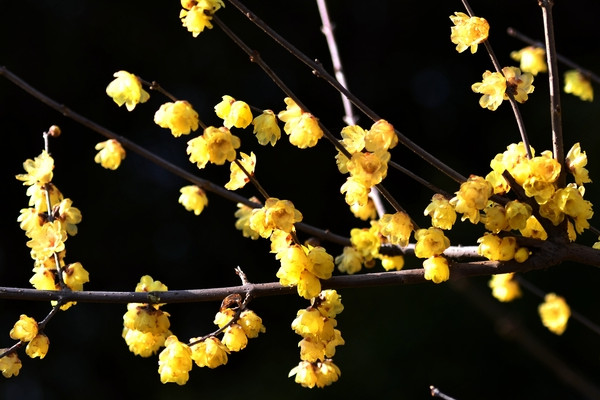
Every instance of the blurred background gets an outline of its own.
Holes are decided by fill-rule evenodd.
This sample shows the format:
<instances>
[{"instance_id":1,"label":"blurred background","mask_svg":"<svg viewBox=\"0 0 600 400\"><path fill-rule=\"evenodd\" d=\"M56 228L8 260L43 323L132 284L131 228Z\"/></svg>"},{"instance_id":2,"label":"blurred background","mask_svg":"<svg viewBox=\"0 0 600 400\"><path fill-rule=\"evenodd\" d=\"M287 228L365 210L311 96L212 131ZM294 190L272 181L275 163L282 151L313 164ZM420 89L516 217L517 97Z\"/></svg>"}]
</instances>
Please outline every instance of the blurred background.
<instances>
[{"instance_id":1,"label":"blurred background","mask_svg":"<svg viewBox=\"0 0 600 400\"><path fill-rule=\"evenodd\" d=\"M536 311L541 299L526 290L522 298L506 305L493 299L484 277L453 283L340 290L346 310L336 318L347 345L338 348L334 360L343 372L338 382L322 390L302 388L286 375L299 361L298 337L289 327L298 310L309 304L295 295L254 299L250 306L262 317L267 330L240 353L231 355L228 365L211 370L194 367L188 385L160 384L156 357L144 359L130 353L121 335L124 304L80 304L56 316L46 328L52 347L43 361L20 355L24 365L19 376L0 380L0 399L108 398L189 399L201 397L238 398L330 398L375 396L404 399L428 399L431 384L457 399L600 398L597 375L600 371L599 335L573 319L561 337L544 329ZM5 149L0 159L1 199L0 287L28 287L33 264L17 221L20 209L28 206L24 186L13 177L22 172L22 163L43 151L42 132L54 124L61 126L63 135L49 143L56 164L54 183L83 213L78 235L68 239L66 261L81 262L91 275L85 290L132 291L142 275L148 274L175 290L239 285L234 268L239 265L253 282L274 282L278 266L265 240L251 241L234 228L236 204L210 194L208 208L198 217L177 203L184 181L131 152L117 171L107 171L94 162L95 144L106 139L37 101L5 79L0 79L0 118ZM180 167L223 186L229 178L229 168L210 165L200 172L189 161L184 149L191 136L176 138L153 123L153 114L166 99L158 93L131 112L118 107L104 92L115 71L126 70L161 85L178 98L190 101L206 124L220 124L212 108L227 94L263 109L284 110L283 94L217 26L195 38L179 23L180 1L122 1L40 0L33 3L0 0L0 64L55 100L103 126L139 144ZM521 139L508 103L493 112L481 108L470 87L492 65L485 51L457 53L450 39L450 15L463 9L461 2L329 0L328 6L350 90L401 132L464 175L487 175L490 159ZM257 154L256 176L272 196L292 200L307 223L348 237L351 228L367 225L353 217L338 190L346 178L337 172L334 147L325 140L305 151L292 147L284 135L276 147L260 147L249 129L237 132L244 152ZM329 130L338 136L344 125L340 95L270 39L227 2L217 15L263 57ZM300 50L332 69L315 1L282 2L247 0L245 4ZM578 0L555 5L557 51L593 72L600 69L600 36L597 1ZM526 45L505 33L509 26L539 41L543 38L542 12L535 1L509 0L501 2L473 1L471 7L491 23L490 41L502 65L515 65L508 54ZM562 295L576 311L599 324L598 269L585 265L565 264L546 270L528 273L523 277L541 290ZM578 140L588 156L591 179L596 180L600 172L599 102L586 102L562 93L566 150ZM547 73L534 80L535 91L521 108L532 146L539 152L551 149ZM211 332L218 302L163 306L171 315L171 330L182 340ZM392 169L383 183L421 226L430 224L423 211L433 194ZM12 345L8 332L21 313L40 319L51 309L48 303L0 300L0 348ZM392 159L451 193L458 189L454 183L400 145L392 151ZM464 222L449 234L452 244L474 245L482 230ZM585 196L593 202L600 198L600 190L590 183ZM339 246L323 243L334 257L342 252ZM586 232L579 241L591 245L597 238ZM258 194L249 186L238 191L247 198ZM419 268L420 261L406 258L406 268ZM358 124L368 129L372 122L360 114Z\"/></svg>"}]
</instances>

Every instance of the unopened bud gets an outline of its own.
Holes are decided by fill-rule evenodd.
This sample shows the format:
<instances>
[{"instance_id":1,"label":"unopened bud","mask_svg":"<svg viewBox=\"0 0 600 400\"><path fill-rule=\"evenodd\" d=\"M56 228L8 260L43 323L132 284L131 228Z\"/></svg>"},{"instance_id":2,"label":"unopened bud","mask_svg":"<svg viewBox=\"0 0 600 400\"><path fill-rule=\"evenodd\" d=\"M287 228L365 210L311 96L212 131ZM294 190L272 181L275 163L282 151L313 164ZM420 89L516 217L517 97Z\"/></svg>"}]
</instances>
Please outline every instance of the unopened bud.
<instances>
[{"instance_id":1,"label":"unopened bud","mask_svg":"<svg viewBox=\"0 0 600 400\"><path fill-rule=\"evenodd\" d=\"M61 130L58 126L54 125L52 125L49 129L48 133L50 136L55 138L60 136L61 134Z\"/></svg>"}]
</instances>

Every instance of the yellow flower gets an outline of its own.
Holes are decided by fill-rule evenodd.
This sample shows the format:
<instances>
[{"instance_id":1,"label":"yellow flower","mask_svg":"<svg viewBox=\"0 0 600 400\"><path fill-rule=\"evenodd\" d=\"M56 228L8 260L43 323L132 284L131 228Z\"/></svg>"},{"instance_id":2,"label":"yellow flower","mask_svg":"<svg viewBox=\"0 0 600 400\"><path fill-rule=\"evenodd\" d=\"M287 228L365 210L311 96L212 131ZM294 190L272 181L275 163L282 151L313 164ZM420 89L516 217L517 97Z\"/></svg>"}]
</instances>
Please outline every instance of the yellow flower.
<instances>
[{"instance_id":1,"label":"yellow flower","mask_svg":"<svg viewBox=\"0 0 600 400\"><path fill-rule=\"evenodd\" d=\"M526 225L524 229L520 229L520 232L523 236L545 240L547 239L547 234L537 219L533 216L530 216L526 222Z\"/></svg>"},{"instance_id":2,"label":"yellow flower","mask_svg":"<svg viewBox=\"0 0 600 400\"><path fill-rule=\"evenodd\" d=\"M237 128L246 128L252 122L253 118L250 108L246 102L236 100L230 96L224 95L221 102L216 105L214 109L218 117L224 119L224 126L229 129L233 126Z\"/></svg>"},{"instance_id":3,"label":"yellow flower","mask_svg":"<svg viewBox=\"0 0 600 400\"><path fill-rule=\"evenodd\" d=\"M266 327L262 324L262 320L254 311L246 309L240 314L240 318L237 322L242 328L244 332L248 338L255 338L259 335L257 334L266 332Z\"/></svg>"},{"instance_id":4,"label":"yellow flower","mask_svg":"<svg viewBox=\"0 0 600 400\"><path fill-rule=\"evenodd\" d=\"M199 187L195 185L188 185L180 189L181 194L178 201L189 211L193 211L195 215L200 215L200 214L208 203L208 199L206 194L204 190Z\"/></svg>"},{"instance_id":5,"label":"yellow flower","mask_svg":"<svg viewBox=\"0 0 600 400\"><path fill-rule=\"evenodd\" d=\"M576 70L570 70L565 72L564 79L565 80L564 87L564 91L574 95L585 101L593 101L593 88L590 79L585 76L580 72Z\"/></svg>"},{"instance_id":6,"label":"yellow flower","mask_svg":"<svg viewBox=\"0 0 600 400\"><path fill-rule=\"evenodd\" d=\"M200 367L205 367L214 368L227 363L228 359L229 349L223 344L219 338L215 337L210 337L205 340L191 346L192 354L191 356L194 362ZM192 338L191 343L199 339L197 338Z\"/></svg>"},{"instance_id":7,"label":"yellow flower","mask_svg":"<svg viewBox=\"0 0 600 400\"><path fill-rule=\"evenodd\" d=\"M360 152L354 153L346 165L351 177L367 188L370 188L380 183L387 176L388 162L391 156L389 152L384 151L374 153L368 152Z\"/></svg>"},{"instance_id":8,"label":"yellow flower","mask_svg":"<svg viewBox=\"0 0 600 400\"><path fill-rule=\"evenodd\" d=\"M170 129L173 136L177 137L188 134L192 131L197 131L199 124L198 114L187 101L177 101L173 103L171 102L164 103L155 114L154 117L154 122L161 127Z\"/></svg>"},{"instance_id":9,"label":"yellow flower","mask_svg":"<svg viewBox=\"0 0 600 400\"><path fill-rule=\"evenodd\" d=\"M259 143L264 146L269 142L273 147L281 136L281 130L278 125L276 116L272 110L264 110L262 114L256 117L252 122L254 127L253 132L256 136Z\"/></svg>"},{"instance_id":10,"label":"yellow flower","mask_svg":"<svg viewBox=\"0 0 600 400\"><path fill-rule=\"evenodd\" d=\"M575 219L575 228L578 234L582 234L583 230L589 228L589 224L588 220L593 216L592 205L589 201L583 199L582 193L576 188L570 185L565 188L558 189L554 195L557 207L563 212L571 217Z\"/></svg>"},{"instance_id":11,"label":"yellow flower","mask_svg":"<svg viewBox=\"0 0 600 400\"><path fill-rule=\"evenodd\" d=\"M507 230L509 227L507 219L505 207L499 204L490 202L490 206L489 206L484 209L484 214L481 218L481 220L484 224L485 228L493 233L497 233L503 230Z\"/></svg>"},{"instance_id":12,"label":"yellow flower","mask_svg":"<svg viewBox=\"0 0 600 400\"><path fill-rule=\"evenodd\" d=\"M495 261L507 261L513 259L517 250L517 245L515 237L500 237L496 235L485 232L484 236L479 238L478 241L479 245L477 250L478 254Z\"/></svg>"},{"instance_id":13,"label":"yellow flower","mask_svg":"<svg viewBox=\"0 0 600 400\"><path fill-rule=\"evenodd\" d=\"M42 360L46 355L49 348L49 338L44 334L38 334L30 341L26 347L26 353L29 357L33 358L38 357Z\"/></svg>"},{"instance_id":14,"label":"yellow flower","mask_svg":"<svg viewBox=\"0 0 600 400\"><path fill-rule=\"evenodd\" d=\"M137 76L126 71L118 71L113 75L116 79L109 83L106 89L106 93L121 107L124 103L128 111L132 111L137 104L146 102L149 98L149 94L142 88L141 81Z\"/></svg>"},{"instance_id":15,"label":"yellow flower","mask_svg":"<svg viewBox=\"0 0 600 400\"><path fill-rule=\"evenodd\" d=\"M514 278L514 273L507 273L505 274L499 274L493 275L489 282L489 285L492 290L492 295L497 299L502 302L509 302L521 296L521 291L517 281Z\"/></svg>"},{"instance_id":16,"label":"yellow flower","mask_svg":"<svg viewBox=\"0 0 600 400\"><path fill-rule=\"evenodd\" d=\"M381 260L382 267L387 271L394 270L401 270L404 266L404 258L402 255L394 256L383 256L383 255L379 257Z\"/></svg>"},{"instance_id":17,"label":"yellow flower","mask_svg":"<svg viewBox=\"0 0 600 400\"><path fill-rule=\"evenodd\" d=\"M374 258L379 254L379 250L381 243L378 232L379 228L377 225L372 223L372 227L368 229L364 228L352 228L350 234L350 240L353 247L357 249L365 262L367 262Z\"/></svg>"},{"instance_id":18,"label":"yellow flower","mask_svg":"<svg viewBox=\"0 0 600 400\"><path fill-rule=\"evenodd\" d=\"M54 217L62 223L62 226L68 234L72 236L76 235L78 230L77 225L82 220L82 216L80 210L75 207L72 207L72 200L67 198L62 200L58 205L53 207L54 213Z\"/></svg>"},{"instance_id":19,"label":"yellow flower","mask_svg":"<svg viewBox=\"0 0 600 400\"><path fill-rule=\"evenodd\" d=\"M357 202L350 205L350 209L354 216L364 221L375 219L377 216L377 212L374 201L369 197L364 205L359 203L361 202Z\"/></svg>"},{"instance_id":20,"label":"yellow flower","mask_svg":"<svg viewBox=\"0 0 600 400\"><path fill-rule=\"evenodd\" d=\"M534 91L534 86L532 85L533 79L533 75L530 73L521 73L521 69L514 67L504 67L502 71L506 80L506 92L513 95L515 100L520 103L524 103L528 99L528 95ZM507 100L509 96L505 95L504 99Z\"/></svg>"},{"instance_id":21,"label":"yellow flower","mask_svg":"<svg viewBox=\"0 0 600 400\"><path fill-rule=\"evenodd\" d=\"M33 160L29 159L23 163L23 167L27 173L16 175L16 179L23 181L23 185L30 186L36 184L44 185L50 182L53 177L54 161L52 157L48 154L46 150L43 150L42 153Z\"/></svg>"},{"instance_id":22,"label":"yellow flower","mask_svg":"<svg viewBox=\"0 0 600 400\"><path fill-rule=\"evenodd\" d=\"M505 205L507 223L511 229L523 229L526 227L527 221L532 214L531 206L525 203L520 202L518 200L510 201Z\"/></svg>"},{"instance_id":23,"label":"yellow flower","mask_svg":"<svg viewBox=\"0 0 600 400\"><path fill-rule=\"evenodd\" d=\"M385 120L382 119L377 121L372 125L370 130L366 131L365 139L365 147L367 151L372 152L386 151L396 146L398 142L398 138L392 125Z\"/></svg>"},{"instance_id":24,"label":"yellow flower","mask_svg":"<svg viewBox=\"0 0 600 400\"><path fill-rule=\"evenodd\" d=\"M89 282L89 273L84 268L80 262L76 262L68 265L64 268L62 273L64 282L71 290L75 291L79 291L83 290L83 284Z\"/></svg>"},{"instance_id":25,"label":"yellow flower","mask_svg":"<svg viewBox=\"0 0 600 400\"><path fill-rule=\"evenodd\" d=\"M223 165L227 161L233 161L236 157L236 149L240 147L240 138L231 134L228 128L224 127L217 128L213 127L209 127L204 130L203 135L188 141L187 153L191 162L195 162L200 169L204 168L208 162L219 165Z\"/></svg>"},{"instance_id":26,"label":"yellow flower","mask_svg":"<svg viewBox=\"0 0 600 400\"><path fill-rule=\"evenodd\" d=\"M31 318L24 314L21 314L19 321L17 321L13 327L10 332L10 337L15 340L19 340L23 342L30 342L34 337L38 335L38 325L35 319Z\"/></svg>"},{"instance_id":27,"label":"yellow flower","mask_svg":"<svg viewBox=\"0 0 600 400\"><path fill-rule=\"evenodd\" d=\"M192 352L189 346L179 341L176 336L172 335L165 340L165 348L159 355L159 366L158 370L160 377L162 383L174 382L181 386L189 380L189 372L192 368L192 360L191 356Z\"/></svg>"},{"instance_id":28,"label":"yellow flower","mask_svg":"<svg viewBox=\"0 0 600 400\"><path fill-rule=\"evenodd\" d=\"M528 46L518 51L513 51L510 55L512 59L520 62L520 69L524 72L528 72L535 76L541 72L547 72L546 55L545 51L543 48L532 46Z\"/></svg>"},{"instance_id":29,"label":"yellow flower","mask_svg":"<svg viewBox=\"0 0 600 400\"><path fill-rule=\"evenodd\" d=\"M485 71L483 75L483 81L475 83L471 86L472 90L476 93L484 94L479 101L480 106L483 108L487 108L493 111L497 109L505 98L506 86L506 80L502 74L498 72Z\"/></svg>"},{"instance_id":30,"label":"yellow flower","mask_svg":"<svg viewBox=\"0 0 600 400\"><path fill-rule=\"evenodd\" d=\"M417 242L415 246L415 256L419 258L429 258L433 256L439 256L450 246L450 242L441 229L433 227L426 229L420 229L416 231L414 235Z\"/></svg>"},{"instance_id":31,"label":"yellow flower","mask_svg":"<svg viewBox=\"0 0 600 400\"><path fill-rule=\"evenodd\" d=\"M2 375L7 378L18 375L21 368L22 364L16 353L17 352L13 352L1 358L0 359L0 371L2 371ZM5 351L8 349L0 349L0 353Z\"/></svg>"},{"instance_id":32,"label":"yellow flower","mask_svg":"<svg viewBox=\"0 0 600 400\"><path fill-rule=\"evenodd\" d=\"M182 7L184 8L180 13L180 18L184 27L196 37L204 30L204 28L212 29L212 15L219 9L224 6L222 0L201 0L197 1L187 0L182 0Z\"/></svg>"},{"instance_id":33,"label":"yellow flower","mask_svg":"<svg viewBox=\"0 0 600 400\"><path fill-rule=\"evenodd\" d=\"M164 344L166 337L172 335L170 331L163 333L156 334L151 332L144 332L132 329L124 328L122 334L123 337L130 351L136 355L146 358L151 356L157 352Z\"/></svg>"},{"instance_id":34,"label":"yellow flower","mask_svg":"<svg viewBox=\"0 0 600 400\"><path fill-rule=\"evenodd\" d=\"M235 190L240 188L244 186L250 179L235 162L231 162L230 167L230 180L226 183L224 187L229 190ZM239 161L247 172L251 175L253 175L255 169L256 163L256 158L255 153L251 152L250 156L242 152L240 152L242 158Z\"/></svg>"},{"instance_id":35,"label":"yellow flower","mask_svg":"<svg viewBox=\"0 0 600 400\"><path fill-rule=\"evenodd\" d=\"M491 184L481 177L473 175L468 178L468 180L462 183L458 192L456 192L456 196L450 200L450 204L454 206L456 212L463 214L462 220L468 219L473 223L478 223L480 219L480 215L479 210L483 210L487 204L488 199L492 194L492 188Z\"/></svg>"},{"instance_id":36,"label":"yellow flower","mask_svg":"<svg viewBox=\"0 0 600 400\"><path fill-rule=\"evenodd\" d=\"M566 156L565 163L567 167L574 177L577 185L581 185L585 183L589 183L592 181L589 177L588 170L584 168L587 164L587 157L586 153L581 151L580 143L575 143Z\"/></svg>"},{"instance_id":37,"label":"yellow flower","mask_svg":"<svg viewBox=\"0 0 600 400\"><path fill-rule=\"evenodd\" d=\"M566 329L569 318L571 314L570 309L564 298L553 293L550 293L545 296L544 302L538 308L539 313L543 324L552 332L560 336Z\"/></svg>"},{"instance_id":38,"label":"yellow flower","mask_svg":"<svg viewBox=\"0 0 600 400\"><path fill-rule=\"evenodd\" d=\"M433 256L423 261L423 267L425 271L424 278L432 281L437 284L445 281L449 279L450 273L448 263L445 257L441 256Z\"/></svg>"},{"instance_id":39,"label":"yellow flower","mask_svg":"<svg viewBox=\"0 0 600 400\"><path fill-rule=\"evenodd\" d=\"M328 289L321 292L316 300L317 308L322 315L328 318L333 318L339 314L345 309L341 301L341 295L337 293L337 291L332 289Z\"/></svg>"},{"instance_id":40,"label":"yellow flower","mask_svg":"<svg viewBox=\"0 0 600 400\"><path fill-rule=\"evenodd\" d=\"M94 159L95 162L100 164L103 167L108 169L115 170L120 166L121 162L125 157L126 153L123 147L116 139L110 139L106 141L96 144L95 149L100 151L96 155Z\"/></svg>"},{"instance_id":41,"label":"yellow flower","mask_svg":"<svg viewBox=\"0 0 600 400\"><path fill-rule=\"evenodd\" d=\"M339 142L351 153L361 152L365 147L366 133L364 129L357 125L345 126L341 131L342 140Z\"/></svg>"},{"instance_id":42,"label":"yellow flower","mask_svg":"<svg viewBox=\"0 0 600 400\"><path fill-rule=\"evenodd\" d=\"M127 311L123 317L123 324L125 328L146 333L152 333L156 335L160 335L168 332L170 325L169 314L161 310L147 304L133 303L129 303L127 306Z\"/></svg>"},{"instance_id":43,"label":"yellow flower","mask_svg":"<svg viewBox=\"0 0 600 400\"><path fill-rule=\"evenodd\" d=\"M298 366L294 367L290 372L288 376L291 377L295 375L295 382L298 383L304 387L312 388L316 386L320 388L327 386L336 381L337 381L341 373L339 369L330 359L320 362L313 363L306 361L301 361Z\"/></svg>"},{"instance_id":44,"label":"yellow flower","mask_svg":"<svg viewBox=\"0 0 600 400\"><path fill-rule=\"evenodd\" d=\"M317 118L311 114L301 110L294 100L288 97L284 99L287 106L286 110L279 112L278 117L281 121L285 122L284 130L289 136L290 143L302 149L315 146L320 138L323 136L323 132L319 125Z\"/></svg>"},{"instance_id":45,"label":"yellow flower","mask_svg":"<svg viewBox=\"0 0 600 400\"><path fill-rule=\"evenodd\" d=\"M403 247L407 245L413 229L413 225L408 215L403 212L397 212L393 214L385 214L378 220L379 230L380 234L386 237L390 243Z\"/></svg>"},{"instance_id":46,"label":"yellow flower","mask_svg":"<svg viewBox=\"0 0 600 400\"><path fill-rule=\"evenodd\" d=\"M424 211L424 215L431 215L432 226L446 230L451 229L456 220L456 213L453 206L450 203L442 194L435 194L432 198L431 202Z\"/></svg>"},{"instance_id":47,"label":"yellow flower","mask_svg":"<svg viewBox=\"0 0 600 400\"><path fill-rule=\"evenodd\" d=\"M31 248L31 255L33 259L42 261L53 255L54 253L58 253L64 250L65 246L64 242L67 240L67 233L62 229L61 221L55 220L52 222L47 222L41 227L32 231L31 234L31 240L26 243L27 246Z\"/></svg>"},{"instance_id":48,"label":"yellow flower","mask_svg":"<svg viewBox=\"0 0 600 400\"><path fill-rule=\"evenodd\" d=\"M334 260L332 256L328 254L324 247L317 246L313 247L309 246L308 254L307 255L310 262L307 269L313 274L317 277L321 279L329 279L332 275L334 267Z\"/></svg>"},{"instance_id":49,"label":"yellow flower","mask_svg":"<svg viewBox=\"0 0 600 400\"><path fill-rule=\"evenodd\" d=\"M362 268L363 258L360 252L356 248L349 246L345 246L342 253L335 258L335 263L337 267L340 272L350 274L350 275L360 271Z\"/></svg>"},{"instance_id":50,"label":"yellow flower","mask_svg":"<svg viewBox=\"0 0 600 400\"><path fill-rule=\"evenodd\" d=\"M461 12L455 12L453 16L450 16L451 21L456 25L451 28L451 41L458 46L456 46L456 50L461 53L470 47L471 53L475 53L477 51L478 45L483 42L488 38L489 28L490 28L488 23L484 18L476 17L471 17Z\"/></svg>"},{"instance_id":51,"label":"yellow flower","mask_svg":"<svg viewBox=\"0 0 600 400\"><path fill-rule=\"evenodd\" d=\"M164 291L168 290L167 286L158 280L154 280L151 276L147 275L141 276L141 278L135 289L136 292L147 292Z\"/></svg>"},{"instance_id":52,"label":"yellow flower","mask_svg":"<svg viewBox=\"0 0 600 400\"><path fill-rule=\"evenodd\" d=\"M223 344L231 351L235 352L244 349L247 345L248 339L242 327L235 323L230 325L225 329L224 334L222 340Z\"/></svg>"},{"instance_id":53,"label":"yellow flower","mask_svg":"<svg viewBox=\"0 0 600 400\"><path fill-rule=\"evenodd\" d=\"M364 206L368 203L369 197L369 188L364 185L360 180L352 176L348 176L344 184L340 187L340 193L345 194L345 200L347 204L353 206L353 205Z\"/></svg>"},{"instance_id":54,"label":"yellow flower","mask_svg":"<svg viewBox=\"0 0 600 400\"><path fill-rule=\"evenodd\" d=\"M292 232L295 222L302 222L302 214L294 207L293 203L288 200L280 200L276 198L267 199L263 208L253 210L250 219L250 228L258 232L263 237L269 237L274 229L278 229L288 233Z\"/></svg>"},{"instance_id":55,"label":"yellow flower","mask_svg":"<svg viewBox=\"0 0 600 400\"><path fill-rule=\"evenodd\" d=\"M243 236L254 240L258 239L260 236L258 232L254 230L250 227L250 218L252 214L252 208L240 203L237 204L238 210L233 214L237 219L235 223L236 229L242 231Z\"/></svg>"}]
</instances>

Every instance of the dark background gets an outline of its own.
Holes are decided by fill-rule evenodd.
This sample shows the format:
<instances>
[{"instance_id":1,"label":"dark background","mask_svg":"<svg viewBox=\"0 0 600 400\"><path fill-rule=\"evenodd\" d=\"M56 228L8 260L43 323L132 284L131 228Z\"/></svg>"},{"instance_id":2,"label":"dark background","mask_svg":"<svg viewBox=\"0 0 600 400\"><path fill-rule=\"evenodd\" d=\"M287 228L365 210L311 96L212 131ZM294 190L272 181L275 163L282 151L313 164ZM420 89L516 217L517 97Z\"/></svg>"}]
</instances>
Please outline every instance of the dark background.
<instances>
[{"instance_id":1,"label":"dark background","mask_svg":"<svg viewBox=\"0 0 600 400\"><path fill-rule=\"evenodd\" d=\"M299 362L298 336L289 328L297 310L308 305L296 296L255 299L250 306L262 317L268 331L216 370L193 368L188 385L160 384L156 356L145 360L130 353L120 335L125 305L81 304L55 317L46 329L52 345L44 361L19 354L24 363L19 377L0 380L0 399L108 398L300 398L383 397L407 399L427 399L430 384L459 399L594 398L569 381L569 370L584 381L596 383L600 367L599 336L573 319L563 336L555 336L543 327L536 312L540 299L530 292L511 304L500 304L490 296L486 277L450 284L341 290L346 310L337 318L345 343L333 358L343 371L339 382L323 390L300 388L286 373ZM0 286L28 287L33 263L16 218L27 203L24 186L13 177L22 171L22 162L39 154L43 147L42 132L57 123L64 134L49 145L56 162L54 183L84 214L78 235L67 240L67 262L80 261L91 274L86 290L133 290L141 275L148 274L175 290L238 285L233 269L239 264L252 282L273 282L278 265L265 240L251 241L234 229L236 204L209 194L209 207L198 217L178 205L179 188L188 183L130 152L118 171L108 171L94 163L95 144L106 139L43 105L6 80L0 78L0 115L3 143L0 171L2 186ZM220 124L212 109L225 93L261 108L284 109L283 93L216 27L195 38L179 24L179 1L86 1L76 0L23 2L0 0L0 63L60 103L143 146L175 164L221 185L228 181L229 168L212 166L198 172L184 153L189 136L176 139L153 123L153 114L166 99L157 93L131 113L116 105L104 92L114 72L123 69L158 83L179 98L190 100L206 124ZM482 109L470 87L491 64L485 52L458 54L449 39L451 23L448 16L463 9L461 2L385 1L366 2L334 0L328 3L350 90L403 133L464 175L488 173L490 159L520 138L508 103L495 112ZM285 135L275 148L258 146L249 131L238 131L244 152L256 151L258 161L256 176L271 195L291 200L303 213L305 222L342 235L365 223L353 218L338 190L345 178L336 171L333 147L324 140L314 149L300 150L291 146ZM339 95L228 5L217 15L260 54L335 135L344 127ZM329 56L314 1L281 2L248 0L247 5L298 48L330 68ZM558 52L592 71L600 70L598 6L594 0L561 2L555 7ZM542 20L537 1L510 0L501 2L472 2L475 13L491 22L491 43L502 65L514 65L508 55L525 45L505 34L509 25L536 39L542 39ZM563 265L524 276L538 288L565 296L573 309L598 323L598 270L584 265ZM591 179L598 179L599 106L562 94L566 150L578 140L588 154ZM547 74L535 79L535 92L521 108L532 144L538 153L551 148ZM171 315L172 331L182 340L212 331L217 302L164 306ZM432 194L395 171L390 171L384 184L423 227L430 222L421 214ZM40 319L51 309L47 303L0 301L0 348L13 344L7 333L22 312ZM399 145L392 153L392 158L448 191L456 191L456 185ZM453 244L473 245L482 231L464 223L448 234ZM586 197L594 202L600 195L595 185L588 185ZM597 239L587 232L579 240L590 245ZM324 244L332 255L341 253L339 246ZM238 192L247 197L257 194L249 186ZM362 115L358 123L367 129L372 123ZM419 267L421 262L407 258L407 267Z\"/></svg>"}]
</instances>

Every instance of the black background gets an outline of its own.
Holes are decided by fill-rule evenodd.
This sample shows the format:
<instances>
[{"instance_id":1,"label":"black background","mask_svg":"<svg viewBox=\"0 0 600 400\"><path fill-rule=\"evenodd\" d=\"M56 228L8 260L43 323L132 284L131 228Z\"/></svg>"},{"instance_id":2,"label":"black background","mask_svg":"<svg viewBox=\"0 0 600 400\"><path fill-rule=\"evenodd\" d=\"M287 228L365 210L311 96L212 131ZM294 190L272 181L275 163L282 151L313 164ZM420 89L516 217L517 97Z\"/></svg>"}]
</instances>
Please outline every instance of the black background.
<instances>
[{"instance_id":1,"label":"black background","mask_svg":"<svg viewBox=\"0 0 600 400\"><path fill-rule=\"evenodd\" d=\"M18 377L0 380L0 398L34 399L131 397L148 399L216 397L223 398L329 398L376 396L407 399L428 398L431 384L459 399L591 398L566 382L562 362L587 382L596 382L600 366L599 336L575 320L561 337L546 331L536 314L540 299L529 292L511 304L500 304L490 296L486 277L452 284L341 290L346 310L337 318L345 343L333 358L343 371L339 382L323 390L300 388L286 373L299 362L298 336L289 328L297 310L308 304L296 296L257 299L250 305L263 319L268 331L216 370L193 368L188 385L160 384L156 356L145 360L130 353L120 335L125 305L81 304L55 317L46 329L52 345L45 360L31 360L22 353L23 367ZM24 186L13 177L22 171L22 162L39 154L43 147L42 132L57 123L64 134L49 145L56 164L54 183L84 213L79 234L67 241L67 262L80 261L91 275L85 290L133 290L141 275L148 274L174 289L203 288L238 285L234 267L240 265L254 283L274 281L278 265L265 240L251 241L234 229L236 205L211 194L208 208L198 217L178 205L179 188L188 183L131 152L117 171L108 171L94 163L95 144L106 139L35 100L5 79L0 79L0 117L4 149L0 158L1 199L0 286L28 287L33 263L16 219L27 203ZM210 166L199 172L184 154L188 137L175 138L152 122L154 113L166 99L157 93L131 113L117 106L104 92L114 72L123 69L158 83L179 98L189 100L207 124L220 124L212 109L225 93L260 108L284 109L283 93L216 27L195 38L179 23L179 1L84 1L76 0L23 2L0 0L0 62L46 95L187 170L221 185L229 179L228 167ZM458 54L449 39L451 23L448 16L463 9L460 2L386 1L363 2L337 0L328 2L350 90L412 140L464 175L488 173L490 159L520 138L508 103L493 112L480 108L470 87L492 63L484 51ZM345 178L336 171L333 147L324 140L312 149L300 150L290 145L285 135L275 148L258 146L250 131L237 131L244 152L258 154L256 176L272 196L292 200L308 223L344 236L365 222L353 218L338 190ZM229 4L217 15L258 52L335 135L343 128L340 95L273 42ZM330 68L328 52L314 1L281 2L247 1L247 5L299 49ZM554 6L558 52L592 71L600 70L598 6L594 1L577 0ZM490 41L502 65L515 65L508 55L525 45L505 34L509 25L538 40L542 38L542 14L536 1L510 0L501 2L472 2L475 13L491 22ZM566 296L572 308L598 323L598 272L593 266L565 265L524 275L539 288ZM578 140L588 154L591 180L598 177L598 105L562 94L566 150ZM547 74L540 74L534 82L535 91L521 109L532 144L538 153L551 148ZM164 306L171 315L172 330L182 340L212 331L217 302ZM421 214L432 194L393 170L384 184L423 227L430 222ZM13 344L7 333L22 312L41 320L51 307L43 303L0 301L0 347ZM392 151L392 159L450 192L457 186L400 145ZM453 244L473 245L482 231L464 222L448 234ZM600 193L591 183L585 195L594 203ZM559 361L533 355L539 345ZM591 245L596 238L587 232L578 240ZM324 244L332 255L341 253L339 246ZM257 194L249 186L238 192L247 197ZM360 115L359 124L367 129L372 122ZM420 261L407 258L407 267L419 267ZM519 340L525 333L532 340L524 346Z\"/></svg>"}]
</instances>

